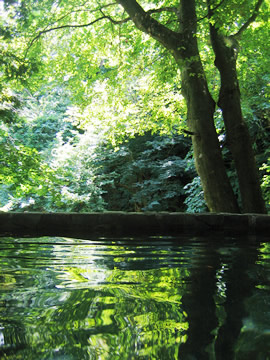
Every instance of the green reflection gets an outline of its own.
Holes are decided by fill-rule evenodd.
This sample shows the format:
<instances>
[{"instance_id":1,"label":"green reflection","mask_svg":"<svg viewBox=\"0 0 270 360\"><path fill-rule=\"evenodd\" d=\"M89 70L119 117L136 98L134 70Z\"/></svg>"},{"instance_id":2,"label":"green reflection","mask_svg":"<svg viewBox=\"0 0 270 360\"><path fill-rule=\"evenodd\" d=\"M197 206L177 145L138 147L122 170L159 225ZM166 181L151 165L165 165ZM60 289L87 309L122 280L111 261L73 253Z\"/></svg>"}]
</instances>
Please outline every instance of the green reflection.
<instances>
[{"instance_id":1,"label":"green reflection","mask_svg":"<svg viewBox=\"0 0 270 360\"><path fill-rule=\"evenodd\" d=\"M243 326L238 340L236 346L239 360L246 359L248 355L250 358L266 360L270 358L270 243L266 242L260 244L256 261L256 265L249 267L248 272L249 278L254 284L254 288L249 298L246 298L245 304L247 311L247 315L243 320Z\"/></svg>"},{"instance_id":2,"label":"green reflection","mask_svg":"<svg viewBox=\"0 0 270 360\"><path fill-rule=\"evenodd\" d=\"M18 239L16 244L8 239L1 244L1 256L0 305L1 317L0 324L1 354L4 359L159 359L177 359L179 343L185 341L188 325L185 314L181 311L182 284L183 278L188 276L188 271L179 260L183 255L178 246L171 244L161 247L159 252L156 246L141 246L131 247L111 245L97 245L90 242L76 241L67 243L62 239L56 239L54 244L50 239L42 238L37 243Z\"/></svg>"},{"instance_id":3,"label":"green reflection","mask_svg":"<svg viewBox=\"0 0 270 360\"><path fill-rule=\"evenodd\" d=\"M29 360L50 359L62 360L87 359L125 360L136 359L148 360L199 359L221 360L268 359L270 352L270 311L270 296L269 292L270 274L270 247L267 242L250 244L239 243L235 240L205 239L153 239L136 240L121 239L92 241L61 238L17 239L1 238L0 243L0 359L25 359Z\"/></svg>"}]
</instances>

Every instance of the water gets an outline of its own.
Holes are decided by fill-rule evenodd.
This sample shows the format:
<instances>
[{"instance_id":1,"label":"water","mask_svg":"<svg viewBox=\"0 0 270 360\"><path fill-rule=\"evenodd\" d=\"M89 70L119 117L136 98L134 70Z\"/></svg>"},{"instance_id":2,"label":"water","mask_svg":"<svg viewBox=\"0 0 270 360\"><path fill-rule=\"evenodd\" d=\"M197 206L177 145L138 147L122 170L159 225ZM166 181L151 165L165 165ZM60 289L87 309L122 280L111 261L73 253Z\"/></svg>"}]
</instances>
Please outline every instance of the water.
<instances>
[{"instance_id":1,"label":"water","mask_svg":"<svg viewBox=\"0 0 270 360\"><path fill-rule=\"evenodd\" d=\"M66 360L108 360L125 360L222 359L265 360L270 359L270 243L265 240L244 239L196 238L185 237L181 238L115 239L85 240L43 237L32 239L22 239L0 238L0 359L12 359L35 360L43 359Z\"/></svg>"}]
</instances>

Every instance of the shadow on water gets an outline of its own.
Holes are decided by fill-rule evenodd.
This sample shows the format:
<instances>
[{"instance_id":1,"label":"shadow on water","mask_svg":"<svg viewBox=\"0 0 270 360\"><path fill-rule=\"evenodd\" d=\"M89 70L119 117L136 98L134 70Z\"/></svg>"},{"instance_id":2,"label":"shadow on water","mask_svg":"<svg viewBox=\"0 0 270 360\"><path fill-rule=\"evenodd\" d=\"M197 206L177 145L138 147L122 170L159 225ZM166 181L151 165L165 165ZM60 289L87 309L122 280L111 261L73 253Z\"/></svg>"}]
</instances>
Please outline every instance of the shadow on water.
<instances>
[{"instance_id":1,"label":"shadow on water","mask_svg":"<svg viewBox=\"0 0 270 360\"><path fill-rule=\"evenodd\" d=\"M20 239L0 238L0 359L18 359L37 360L41 359L70 360L80 359L103 360L130 360L134 359L149 360L205 360L246 360L250 359L265 360L270 359L270 292L270 247L267 241L260 242L253 239L188 238L163 238L140 239L101 239L92 241L60 238Z\"/></svg>"}]
</instances>

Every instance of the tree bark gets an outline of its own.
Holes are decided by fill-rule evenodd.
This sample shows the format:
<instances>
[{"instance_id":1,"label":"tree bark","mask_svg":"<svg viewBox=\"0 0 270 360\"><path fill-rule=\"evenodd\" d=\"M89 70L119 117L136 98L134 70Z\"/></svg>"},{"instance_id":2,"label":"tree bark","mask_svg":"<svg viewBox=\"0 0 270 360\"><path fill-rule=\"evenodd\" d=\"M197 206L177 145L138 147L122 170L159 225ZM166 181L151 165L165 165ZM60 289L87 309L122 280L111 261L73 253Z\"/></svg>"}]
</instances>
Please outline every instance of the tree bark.
<instances>
[{"instance_id":1,"label":"tree bark","mask_svg":"<svg viewBox=\"0 0 270 360\"><path fill-rule=\"evenodd\" d=\"M188 114L188 125L191 131L195 134L192 138L195 162L197 171L200 176L204 192L205 199L210 211L215 212L223 211L228 212L238 212L239 210L233 191L227 176L215 127L213 117L215 109L215 103L209 91L202 64L200 58L196 36L197 28L197 21L195 9L195 0L181 0L180 15L179 19L181 25L180 30L183 35L184 41L183 50L180 52L177 50L173 52L175 58L180 67L182 79L182 91L187 103Z\"/></svg>"},{"instance_id":2,"label":"tree bark","mask_svg":"<svg viewBox=\"0 0 270 360\"><path fill-rule=\"evenodd\" d=\"M226 172L216 131L214 124L213 116L215 108L215 103L209 92L202 64L200 58L197 42L196 33L196 25L197 23L195 5L195 0L181 0L179 12L180 33L176 32L169 29L154 19L146 12L141 7L135 0L117 0L123 6L138 29L145 32L158 41L164 46L171 51L181 71L182 81L182 90L187 103L188 113L188 125L191 131L194 135L192 137L196 169L201 179L205 198L208 207L211 212L239 212L238 205L228 178Z\"/></svg>"},{"instance_id":3,"label":"tree bark","mask_svg":"<svg viewBox=\"0 0 270 360\"><path fill-rule=\"evenodd\" d=\"M261 190L258 171L255 160L251 139L246 122L245 122L242 114L241 105L240 92L236 66L238 47L237 40L233 37L226 37L220 34L216 28L210 22L210 32L213 49L216 57L215 64L219 71L221 80L221 86L219 96L218 105L222 111L227 137L227 143L233 157L237 173L241 197L241 201L242 211L246 213L266 213L266 209Z\"/></svg>"}]
</instances>

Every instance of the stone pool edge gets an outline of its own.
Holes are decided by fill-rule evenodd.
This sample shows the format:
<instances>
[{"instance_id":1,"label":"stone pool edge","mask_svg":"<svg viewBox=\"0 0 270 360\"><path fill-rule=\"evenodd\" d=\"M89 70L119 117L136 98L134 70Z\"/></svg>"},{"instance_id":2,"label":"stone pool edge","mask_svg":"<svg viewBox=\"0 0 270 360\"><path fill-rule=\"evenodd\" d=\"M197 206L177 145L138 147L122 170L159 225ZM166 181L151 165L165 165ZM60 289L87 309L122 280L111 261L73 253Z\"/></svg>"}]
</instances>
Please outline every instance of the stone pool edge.
<instances>
[{"instance_id":1,"label":"stone pool edge","mask_svg":"<svg viewBox=\"0 0 270 360\"><path fill-rule=\"evenodd\" d=\"M112 212L96 213L52 213L30 212L21 213L11 212L0 212L0 236L56 236L79 237L110 237L147 236L170 235L175 236L185 234L207 235L210 233L221 233L225 235L261 235L266 236L270 235L270 215L252 214L207 213L194 214L161 212L141 213Z\"/></svg>"}]
</instances>

